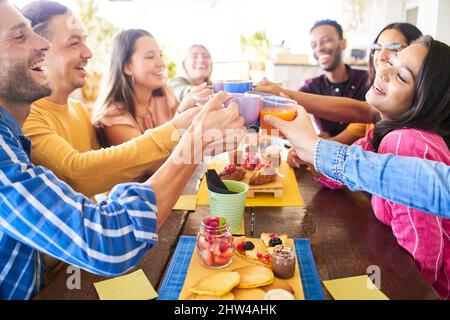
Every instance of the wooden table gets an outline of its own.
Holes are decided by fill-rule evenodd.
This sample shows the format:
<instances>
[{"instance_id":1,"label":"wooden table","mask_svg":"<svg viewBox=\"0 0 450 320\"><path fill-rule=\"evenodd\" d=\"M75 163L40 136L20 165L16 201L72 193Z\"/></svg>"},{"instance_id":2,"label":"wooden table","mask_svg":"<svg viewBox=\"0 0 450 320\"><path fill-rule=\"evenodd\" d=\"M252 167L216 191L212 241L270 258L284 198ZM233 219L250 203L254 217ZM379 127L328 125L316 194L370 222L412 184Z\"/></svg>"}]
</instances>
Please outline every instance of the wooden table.
<instances>
[{"instance_id":1,"label":"wooden table","mask_svg":"<svg viewBox=\"0 0 450 320\"><path fill-rule=\"evenodd\" d=\"M321 281L367 274L369 266L378 266L381 271L381 289L390 299L439 299L433 289L422 277L410 255L398 245L390 229L378 221L373 214L369 199L365 194L360 192L354 193L347 190L333 191L320 188L313 180L310 172L303 168L296 172L306 206L306 213L300 208L254 208L254 236L259 237L262 232L286 233L292 238L301 237L310 239L313 252ZM196 213L174 212L160 232L160 242L156 248L147 253L140 265L151 282L156 288L160 286L172 254L176 246L179 235L196 235L201 219L210 213L207 207L199 207ZM82 271L82 290L68 290L66 284L68 277L64 268L49 285L39 293L36 299L99 299L92 283L105 279ZM251 209L246 209L245 224L246 234L250 236L252 230ZM327 299L332 299L328 292L323 289Z\"/></svg>"}]
</instances>

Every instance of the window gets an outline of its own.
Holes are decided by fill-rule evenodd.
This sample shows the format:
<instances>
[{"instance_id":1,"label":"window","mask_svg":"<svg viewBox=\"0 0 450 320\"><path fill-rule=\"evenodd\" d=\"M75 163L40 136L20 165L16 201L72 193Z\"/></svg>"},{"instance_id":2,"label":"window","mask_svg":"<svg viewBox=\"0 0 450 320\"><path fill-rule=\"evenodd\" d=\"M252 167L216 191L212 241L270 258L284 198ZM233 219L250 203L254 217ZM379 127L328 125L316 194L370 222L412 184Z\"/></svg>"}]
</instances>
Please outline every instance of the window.
<instances>
[{"instance_id":1,"label":"window","mask_svg":"<svg viewBox=\"0 0 450 320\"><path fill-rule=\"evenodd\" d=\"M417 26L418 18L418 13L419 9L418 7L414 7L406 10L406 22L410 23Z\"/></svg>"}]
</instances>

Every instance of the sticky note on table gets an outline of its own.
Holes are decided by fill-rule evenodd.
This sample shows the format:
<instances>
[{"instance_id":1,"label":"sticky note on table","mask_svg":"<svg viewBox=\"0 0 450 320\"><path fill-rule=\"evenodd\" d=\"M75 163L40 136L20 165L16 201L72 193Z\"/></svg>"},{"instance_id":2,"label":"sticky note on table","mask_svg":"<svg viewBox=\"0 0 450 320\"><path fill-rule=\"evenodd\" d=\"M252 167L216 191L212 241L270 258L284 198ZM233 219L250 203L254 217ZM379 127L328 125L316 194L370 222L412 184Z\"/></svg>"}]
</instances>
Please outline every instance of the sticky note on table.
<instances>
[{"instance_id":1,"label":"sticky note on table","mask_svg":"<svg viewBox=\"0 0 450 320\"><path fill-rule=\"evenodd\" d=\"M136 272L123 276L96 283L94 285L101 300L150 300L158 297L158 295L142 270L135 271Z\"/></svg>"},{"instance_id":2,"label":"sticky note on table","mask_svg":"<svg viewBox=\"0 0 450 320\"><path fill-rule=\"evenodd\" d=\"M195 195L182 195L178 200L173 209L173 210L188 211L194 211L196 210L197 198Z\"/></svg>"},{"instance_id":3,"label":"sticky note on table","mask_svg":"<svg viewBox=\"0 0 450 320\"><path fill-rule=\"evenodd\" d=\"M375 286L367 275L361 276L327 281L323 281L323 283L335 300L389 300L389 298Z\"/></svg>"}]
</instances>

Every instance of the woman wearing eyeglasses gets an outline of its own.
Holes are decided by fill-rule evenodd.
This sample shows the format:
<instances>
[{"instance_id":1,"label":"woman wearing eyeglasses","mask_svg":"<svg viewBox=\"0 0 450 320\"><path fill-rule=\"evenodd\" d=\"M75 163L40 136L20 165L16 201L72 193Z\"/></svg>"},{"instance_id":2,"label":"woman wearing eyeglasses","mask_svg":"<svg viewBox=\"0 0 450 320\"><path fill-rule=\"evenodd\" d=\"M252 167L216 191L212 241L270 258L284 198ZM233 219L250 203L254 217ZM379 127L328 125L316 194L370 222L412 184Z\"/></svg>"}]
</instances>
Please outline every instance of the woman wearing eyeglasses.
<instances>
[{"instance_id":1,"label":"woman wearing eyeglasses","mask_svg":"<svg viewBox=\"0 0 450 320\"><path fill-rule=\"evenodd\" d=\"M273 83L263 80L255 90L279 95L283 95L295 100L305 108L310 113L321 118L333 121L351 123L347 129L337 136L329 139L330 140L350 145L360 138L364 137L369 130L373 129L373 124L379 120L379 113L368 105L367 102L349 98L322 96L293 91L284 89ZM374 81L376 72L382 65L386 63L390 56L397 53L408 46L422 35L421 31L413 25L408 23L394 23L388 25L379 33L374 42L370 47L371 51L369 63L369 70L368 87L372 86ZM288 162L292 167L297 168L303 163L297 156L293 148L289 153Z\"/></svg>"},{"instance_id":2,"label":"woman wearing eyeglasses","mask_svg":"<svg viewBox=\"0 0 450 320\"><path fill-rule=\"evenodd\" d=\"M378 68L373 86L366 95L367 103L379 112L380 120L368 134L353 145L360 149L384 155L432 160L450 166L450 74L446 71L450 70L450 48L447 44L434 40L429 36L425 36L395 55L390 55L389 59ZM399 245L411 255L424 278L433 286L442 299L450 299L450 220L434 217L406 205L400 205L380 196L374 195L372 199L373 212L379 221L390 227ZM303 159L316 165L322 161L329 164L338 175L342 172L341 160L344 156L344 148L335 153L333 159L329 150L323 153L316 135L308 129L310 139L294 133L306 129L308 125L298 120L307 118L306 112L298 108L299 119L291 123L277 118L266 117L265 121L282 132L302 156L306 155L299 146L308 145L310 140L316 143L308 148L314 152ZM410 177L417 179L417 171L407 166L399 167L388 175L384 168L381 175L375 176L374 172L383 164L379 162L372 165L373 169L354 171L355 176L362 177L366 172L372 178L371 186L382 186L386 180L395 181L407 191L419 198L424 195L410 184ZM323 175L319 181L324 185L333 188L339 188L344 185ZM427 188L433 191L436 186L428 183ZM441 201L436 192L434 202ZM420 182L424 184L428 181L424 179Z\"/></svg>"},{"instance_id":3,"label":"woman wearing eyeglasses","mask_svg":"<svg viewBox=\"0 0 450 320\"><path fill-rule=\"evenodd\" d=\"M406 23L392 23L387 26L379 33L374 42L370 47L369 71L368 86L370 89L374 82L377 70L386 63L392 55L397 53L410 45L410 43L418 39L422 34L420 30L412 24ZM352 123L342 133L337 136L328 140L330 140L350 145L367 134L374 127L374 123Z\"/></svg>"}]
</instances>

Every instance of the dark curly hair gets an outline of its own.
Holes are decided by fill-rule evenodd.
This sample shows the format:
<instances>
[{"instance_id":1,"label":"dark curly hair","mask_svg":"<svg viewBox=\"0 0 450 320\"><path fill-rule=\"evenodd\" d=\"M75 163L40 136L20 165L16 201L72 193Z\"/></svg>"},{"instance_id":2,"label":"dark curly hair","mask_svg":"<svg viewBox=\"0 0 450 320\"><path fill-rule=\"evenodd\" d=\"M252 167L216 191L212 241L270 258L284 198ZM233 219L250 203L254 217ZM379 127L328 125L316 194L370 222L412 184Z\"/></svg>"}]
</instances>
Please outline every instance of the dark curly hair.
<instances>
[{"instance_id":1,"label":"dark curly hair","mask_svg":"<svg viewBox=\"0 0 450 320\"><path fill-rule=\"evenodd\" d=\"M388 134L396 129L405 128L414 128L426 130L441 135L450 149L450 75L448 71L450 68L450 49L448 45L433 39L431 36L423 36L413 44L420 44L428 47L428 53L423 63L417 78L416 83L415 91L412 103L408 110L403 113L399 119L395 120L383 120L378 122L375 127L373 137L371 143L374 150L378 150L382 140Z\"/></svg>"}]
</instances>

